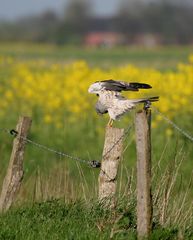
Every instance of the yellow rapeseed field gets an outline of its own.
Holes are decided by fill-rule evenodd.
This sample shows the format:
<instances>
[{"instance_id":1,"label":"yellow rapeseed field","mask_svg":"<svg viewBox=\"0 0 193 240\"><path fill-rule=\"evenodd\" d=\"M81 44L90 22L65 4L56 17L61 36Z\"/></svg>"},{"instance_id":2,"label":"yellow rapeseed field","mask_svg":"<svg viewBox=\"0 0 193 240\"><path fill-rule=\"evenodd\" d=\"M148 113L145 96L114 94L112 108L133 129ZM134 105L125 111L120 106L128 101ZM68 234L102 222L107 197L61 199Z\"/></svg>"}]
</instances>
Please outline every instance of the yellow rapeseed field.
<instances>
[{"instance_id":1,"label":"yellow rapeseed field","mask_svg":"<svg viewBox=\"0 0 193 240\"><path fill-rule=\"evenodd\" d=\"M95 67L91 67L84 61L77 61L69 64L59 63L55 64L44 60L32 60L22 61L8 57L0 57L0 67L3 72L0 83L0 93L1 97L0 106L0 116L3 117L10 108L12 113L23 114L31 114L38 109L42 116L46 124L54 124L58 127L62 126L64 116L74 121L83 117L97 116L93 107L96 97L92 95L88 94L87 90L89 85L97 80L110 79L124 80L130 82L144 82L150 84L153 88L149 90L143 90L138 93L129 92L125 94L128 98L135 98L145 96L160 96L160 101L154 105L163 113L172 119L176 116L181 116L185 114L193 112L193 103L192 99L193 91L193 56L190 56L188 64L179 64L176 71L171 71L161 72L155 69L149 68L141 68L131 65L127 65L106 70ZM159 116L157 116L157 121L159 121ZM156 126L156 120L153 125Z\"/></svg>"}]
</instances>

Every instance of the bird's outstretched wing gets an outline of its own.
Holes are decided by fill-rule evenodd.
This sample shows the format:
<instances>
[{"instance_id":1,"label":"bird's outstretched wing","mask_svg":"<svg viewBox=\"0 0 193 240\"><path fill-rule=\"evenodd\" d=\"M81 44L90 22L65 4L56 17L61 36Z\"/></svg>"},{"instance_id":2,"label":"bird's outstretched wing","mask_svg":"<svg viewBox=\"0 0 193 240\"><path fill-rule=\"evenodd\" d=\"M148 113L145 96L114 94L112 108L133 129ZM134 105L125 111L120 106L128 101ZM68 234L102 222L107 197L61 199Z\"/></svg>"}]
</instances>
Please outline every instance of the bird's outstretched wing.
<instances>
[{"instance_id":1,"label":"bird's outstretched wing","mask_svg":"<svg viewBox=\"0 0 193 240\"><path fill-rule=\"evenodd\" d=\"M116 81L111 79L109 80L98 81L97 83L100 83L102 87L104 90L120 92L123 91L138 91L140 89L147 89L152 88L149 84L133 82L128 83L123 81Z\"/></svg>"},{"instance_id":2,"label":"bird's outstretched wing","mask_svg":"<svg viewBox=\"0 0 193 240\"><path fill-rule=\"evenodd\" d=\"M109 105L108 112L109 114L112 119L116 120L118 119L127 112L134 108L137 104L142 103L148 104L150 106L149 104L152 102L155 102L159 100L159 98L158 96L146 98L136 99L130 99L120 98L120 96L115 96L112 101L112 103L110 107Z\"/></svg>"}]
</instances>

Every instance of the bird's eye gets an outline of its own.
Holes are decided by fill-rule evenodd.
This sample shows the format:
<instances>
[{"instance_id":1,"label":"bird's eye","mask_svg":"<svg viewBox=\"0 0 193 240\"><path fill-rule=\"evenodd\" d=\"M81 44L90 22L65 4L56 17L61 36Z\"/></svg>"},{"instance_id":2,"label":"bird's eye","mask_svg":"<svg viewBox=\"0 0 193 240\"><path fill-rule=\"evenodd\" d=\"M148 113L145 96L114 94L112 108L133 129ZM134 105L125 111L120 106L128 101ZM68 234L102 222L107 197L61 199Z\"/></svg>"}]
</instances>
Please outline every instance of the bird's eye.
<instances>
[{"instance_id":1,"label":"bird's eye","mask_svg":"<svg viewBox=\"0 0 193 240\"><path fill-rule=\"evenodd\" d=\"M97 98L99 95L100 94L96 94Z\"/></svg>"}]
</instances>

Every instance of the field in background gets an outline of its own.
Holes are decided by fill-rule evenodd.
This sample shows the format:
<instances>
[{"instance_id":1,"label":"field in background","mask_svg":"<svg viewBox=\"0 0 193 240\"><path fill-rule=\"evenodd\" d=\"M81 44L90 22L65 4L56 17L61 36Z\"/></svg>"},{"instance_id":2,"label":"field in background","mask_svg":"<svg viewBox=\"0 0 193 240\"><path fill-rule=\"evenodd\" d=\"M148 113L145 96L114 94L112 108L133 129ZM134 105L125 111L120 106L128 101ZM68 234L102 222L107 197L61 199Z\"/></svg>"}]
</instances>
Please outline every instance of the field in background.
<instances>
[{"instance_id":1,"label":"field in background","mask_svg":"<svg viewBox=\"0 0 193 240\"><path fill-rule=\"evenodd\" d=\"M68 63L74 61L80 60L84 60L88 62L90 66L99 66L103 68L108 68L112 66L120 66L124 64L133 64L140 67L150 67L162 70L174 69L175 70L178 63L180 62L187 63L189 55L193 53L193 46L173 46L152 48L150 49L141 47L107 48L81 48L72 46L65 47L53 45L48 45L44 44L37 45L26 43L28 44L4 44L0 43L0 56L6 56L16 58L20 60L30 60L45 59L55 63L61 62Z\"/></svg>"},{"instance_id":2,"label":"field in background","mask_svg":"<svg viewBox=\"0 0 193 240\"><path fill-rule=\"evenodd\" d=\"M54 46L2 45L0 49L0 94L1 98L0 109L0 128L14 129L19 116L25 114L32 116L33 122L29 138L50 147L87 160L100 160L103 147L105 127L108 120L108 116L102 117L97 116L94 110L95 96L87 94L87 89L90 83L97 80L111 78L133 81L147 82L153 85L153 89L144 94L160 95L160 102L155 106L163 113L187 132L192 133L193 111L192 87L193 83L193 60L191 56L193 48L189 47L180 48L176 47L155 49L150 50L146 49L82 49L58 47ZM171 186L167 211L167 217L163 225L167 227L173 224L179 225L188 224L192 213L190 207L193 196L191 189L192 185L191 181L193 150L191 141L177 131L153 111L152 118L152 153L154 170L153 185L154 193L157 198L154 203L156 211L155 223L160 221L160 217L164 210L165 198ZM23 185L18 198L17 204L21 205L25 202L41 201L56 198L61 198L68 202L83 198L86 202L97 197L97 181L99 170L90 168L86 165L66 158L61 158L53 154L31 145L27 145L25 159L25 176ZM129 196L134 199L135 195L135 144L134 129L132 129L125 141L124 157L120 167L119 182L119 199ZM13 137L1 131L0 136L1 172L0 177L2 181L8 163L11 150ZM122 121L115 124L115 126L127 128L129 124L133 122L134 112L124 117ZM138 97L138 94L130 94L129 97ZM169 186L166 189L158 186ZM140 93L140 97L145 95Z\"/></svg>"}]
</instances>

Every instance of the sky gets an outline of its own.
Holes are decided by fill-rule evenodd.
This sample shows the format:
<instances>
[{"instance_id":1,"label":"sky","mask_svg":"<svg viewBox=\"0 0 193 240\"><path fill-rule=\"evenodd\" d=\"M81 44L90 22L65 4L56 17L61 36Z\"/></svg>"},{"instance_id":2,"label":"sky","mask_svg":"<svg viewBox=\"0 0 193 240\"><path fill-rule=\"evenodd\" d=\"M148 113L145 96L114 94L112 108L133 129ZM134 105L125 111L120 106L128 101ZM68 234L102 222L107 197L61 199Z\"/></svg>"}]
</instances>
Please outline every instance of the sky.
<instances>
[{"instance_id":1,"label":"sky","mask_svg":"<svg viewBox=\"0 0 193 240\"><path fill-rule=\"evenodd\" d=\"M42 13L43 12L49 9L55 10L55 11L59 13L63 13L65 8L65 7L70 0L0 0L0 20L4 19L7 20L14 20L20 17L29 16ZM107 16L111 15L116 12L116 10L122 1L127 1L125 0L89 0L92 5L95 14L99 15L103 15ZM193 5L193 0L170 0L176 3L178 2L181 3L183 2L184 4L188 3L192 5ZM148 2L155 2L159 0L139 0L137 1ZM138 0L127 0L130 2L134 1L134 2Z\"/></svg>"},{"instance_id":2,"label":"sky","mask_svg":"<svg viewBox=\"0 0 193 240\"><path fill-rule=\"evenodd\" d=\"M59 12L63 10L67 4L68 0L0 0L0 19L11 20L13 20L19 17L27 16L36 14L41 13L48 9L52 9L57 11L58 12ZM119 5L120 4L120 0L90 0L92 4L95 13L99 15L110 15L114 13Z\"/></svg>"}]
</instances>

